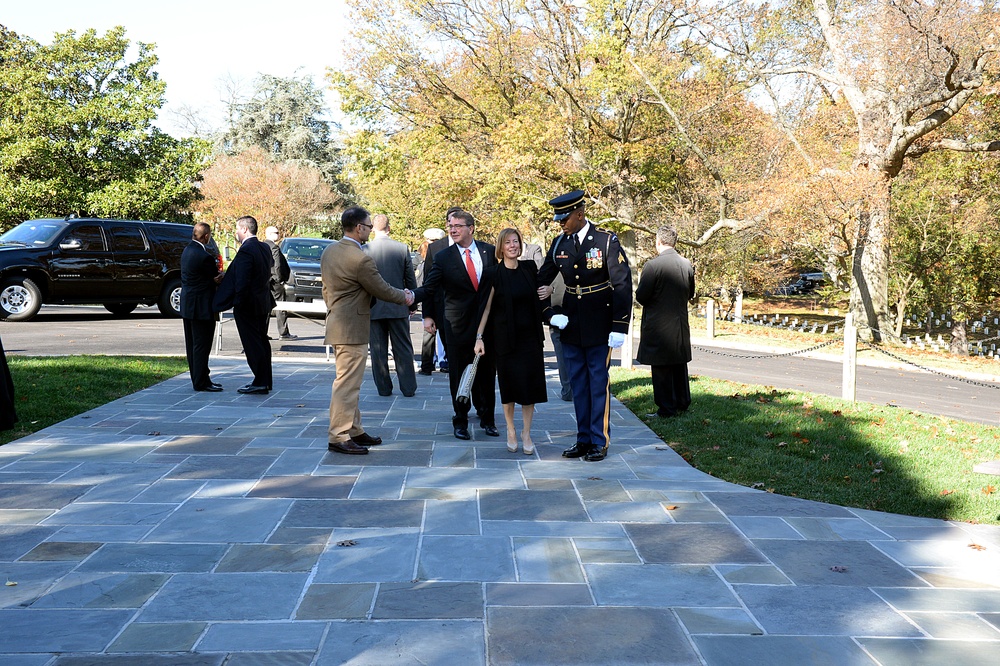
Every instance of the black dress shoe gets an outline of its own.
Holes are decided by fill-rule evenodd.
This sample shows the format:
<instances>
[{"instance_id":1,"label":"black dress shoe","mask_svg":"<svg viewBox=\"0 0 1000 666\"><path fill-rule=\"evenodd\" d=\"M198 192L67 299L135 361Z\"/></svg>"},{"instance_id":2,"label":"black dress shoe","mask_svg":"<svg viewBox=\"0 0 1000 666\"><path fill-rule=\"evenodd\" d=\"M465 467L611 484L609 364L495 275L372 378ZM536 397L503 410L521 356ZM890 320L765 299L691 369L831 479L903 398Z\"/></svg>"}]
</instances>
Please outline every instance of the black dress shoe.
<instances>
[{"instance_id":1,"label":"black dress shoe","mask_svg":"<svg viewBox=\"0 0 1000 666\"><path fill-rule=\"evenodd\" d=\"M222 386L215 384L210 384L208 385L194 390L197 391L214 392L219 392L223 390Z\"/></svg>"},{"instance_id":2,"label":"black dress shoe","mask_svg":"<svg viewBox=\"0 0 1000 666\"><path fill-rule=\"evenodd\" d=\"M269 393L269 388L266 386L261 386L249 384L242 387L237 390L239 394L265 394Z\"/></svg>"},{"instance_id":3,"label":"black dress shoe","mask_svg":"<svg viewBox=\"0 0 1000 666\"><path fill-rule=\"evenodd\" d=\"M214 387L216 387L221 390L223 387L222 385L214 382L210 382L210 385Z\"/></svg>"},{"instance_id":4,"label":"black dress shoe","mask_svg":"<svg viewBox=\"0 0 1000 666\"><path fill-rule=\"evenodd\" d=\"M298 338L298 336L293 334L286 334L279 336L280 341L281 340L293 340Z\"/></svg>"},{"instance_id":5,"label":"black dress shoe","mask_svg":"<svg viewBox=\"0 0 1000 666\"><path fill-rule=\"evenodd\" d=\"M573 447L567 449L562 452L562 457L573 458L585 457L593 448L591 444L587 443L576 442Z\"/></svg>"},{"instance_id":6,"label":"black dress shoe","mask_svg":"<svg viewBox=\"0 0 1000 666\"><path fill-rule=\"evenodd\" d=\"M381 437L376 436L372 436L367 433L361 433L360 435L351 437L351 441L357 445L366 446L375 446L382 443Z\"/></svg>"},{"instance_id":7,"label":"black dress shoe","mask_svg":"<svg viewBox=\"0 0 1000 666\"><path fill-rule=\"evenodd\" d=\"M607 453L607 448L594 448L584 456L584 460L592 462L602 460L606 457Z\"/></svg>"},{"instance_id":8,"label":"black dress shoe","mask_svg":"<svg viewBox=\"0 0 1000 666\"><path fill-rule=\"evenodd\" d=\"M499 437L499 431L495 425L484 425L482 427L486 435L493 437Z\"/></svg>"},{"instance_id":9,"label":"black dress shoe","mask_svg":"<svg viewBox=\"0 0 1000 666\"><path fill-rule=\"evenodd\" d=\"M426 370L422 369L418 371L418 374L425 376L430 376L433 374L433 370Z\"/></svg>"},{"instance_id":10,"label":"black dress shoe","mask_svg":"<svg viewBox=\"0 0 1000 666\"><path fill-rule=\"evenodd\" d=\"M457 439L464 440L470 440L471 436L469 431L467 427L454 427L454 435Z\"/></svg>"},{"instance_id":11,"label":"black dress shoe","mask_svg":"<svg viewBox=\"0 0 1000 666\"><path fill-rule=\"evenodd\" d=\"M352 455L366 455L369 453L368 449L355 443L350 440L343 442L328 442L328 450L331 451Z\"/></svg>"}]
</instances>

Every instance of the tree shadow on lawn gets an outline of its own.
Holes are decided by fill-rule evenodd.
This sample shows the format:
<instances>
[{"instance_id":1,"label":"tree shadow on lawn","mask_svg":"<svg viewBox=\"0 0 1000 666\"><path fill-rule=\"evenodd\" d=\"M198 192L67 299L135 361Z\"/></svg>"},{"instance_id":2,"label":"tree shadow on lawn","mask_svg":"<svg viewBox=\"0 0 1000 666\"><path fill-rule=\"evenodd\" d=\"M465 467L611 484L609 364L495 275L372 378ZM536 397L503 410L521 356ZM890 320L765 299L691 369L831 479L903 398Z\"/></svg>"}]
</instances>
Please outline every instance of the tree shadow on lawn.
<instances>
[{"instance_id":1,"label":"tree shadow on lawn","mask_svg":"<svg viewBox=\"0 0 1000 666\"><path fill-rule=\"evenodd\" d=\"M686 413L670 419L644 416L656 412L648 371L612 370L612 389L616 397L695 468L730 482L784 495L873 510L936 518L973 519L973 507L960 506L953 495L939 493L948 478L937 475L931 463L900 437L919 438L910 420L929 418L909 411L861 403L850 403L833 398L695 376L691 377L692 406Z\"/></svg>"}]
</instances>

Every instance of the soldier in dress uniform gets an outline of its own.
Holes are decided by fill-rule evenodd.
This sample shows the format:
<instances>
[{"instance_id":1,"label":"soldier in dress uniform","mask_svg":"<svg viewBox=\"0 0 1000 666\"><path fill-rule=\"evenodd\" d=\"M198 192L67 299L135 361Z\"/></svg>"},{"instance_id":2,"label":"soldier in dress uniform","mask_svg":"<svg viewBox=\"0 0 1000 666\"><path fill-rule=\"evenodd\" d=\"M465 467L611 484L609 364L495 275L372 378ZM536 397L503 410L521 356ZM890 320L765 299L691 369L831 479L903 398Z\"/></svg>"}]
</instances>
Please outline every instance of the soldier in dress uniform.
<instances>
[{"instance_id":1,"label":"soldier in dress uniform","mask_svg":"<svg viewBox=\"0 0 1000 666\"><path fill-rule=\"evenodd\" d=\"M578 430L576 443L562 453L564 457L598 461L606 457L609 443L610 425L609 369L612 349L624 345L632 309L632 279L626 257L615 234L598 228L585 217L585 192L576 190L551 200L555 221L561 222L563 233L554 239L538 274L539 284L550 285L559 273L567 286L561 310L565 320L552 319L556 326L562 324L560 336L572 388ZM543 297L548 295L548 288L542 287L538 291Z\"/></svg>"}]
</instances>

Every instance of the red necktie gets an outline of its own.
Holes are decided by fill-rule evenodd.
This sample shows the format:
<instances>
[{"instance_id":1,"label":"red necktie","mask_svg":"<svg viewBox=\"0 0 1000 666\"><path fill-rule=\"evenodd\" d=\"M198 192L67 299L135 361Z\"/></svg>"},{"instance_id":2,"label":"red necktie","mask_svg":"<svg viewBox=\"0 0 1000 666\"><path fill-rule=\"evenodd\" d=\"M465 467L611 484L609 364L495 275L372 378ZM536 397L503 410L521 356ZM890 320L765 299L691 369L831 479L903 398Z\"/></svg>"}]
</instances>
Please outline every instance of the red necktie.
<instances>
[{"instance_id":1,"label":"red necktie","mask_svg":"<svg viewBox=\"0 0 1000 666\"><path fill-rule=\"evenodd\" d=\"M475 267L471 258L471 250L467 247L464 251L466 255L466 259L465 263L470 279L475 290L478 290L478 286L479 282L477 276Z\"/></svg>"}]
</instances>

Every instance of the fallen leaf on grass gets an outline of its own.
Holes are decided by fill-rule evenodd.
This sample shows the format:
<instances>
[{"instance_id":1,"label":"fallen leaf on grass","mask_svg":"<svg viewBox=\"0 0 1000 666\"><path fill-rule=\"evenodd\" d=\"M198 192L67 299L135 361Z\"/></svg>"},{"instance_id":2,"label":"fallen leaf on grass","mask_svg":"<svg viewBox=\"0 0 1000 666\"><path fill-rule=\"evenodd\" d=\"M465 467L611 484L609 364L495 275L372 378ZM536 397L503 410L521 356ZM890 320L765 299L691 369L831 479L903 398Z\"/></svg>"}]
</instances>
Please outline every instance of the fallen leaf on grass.
<instances>
[{"instance_id":1,"label":"fallen leaf on grass","mask_svg":"<svg viewBox=\"0 0 1000 666\"><path fill-rule=\"evenodd\" d=\"M781 441L776 444L776 447L781 448L787 447L787 442Z\"/></svg>"},{"instance_id":2,"label":"fallen leaf on grass","mask_svg":"<svg viewBox=\"0 0 1000 666\"><path fill-rule=\"evenodd\" d=\"M940 491L939 495L941 496L945 496L954 493L954 490L949 489L945 489L941 491Z\"/></svg>"},{"instance_id":3,"label":"fallen leaf on grass","mask_svg":"<svg viewBox=\"0 0 1000 666\"><path fill-rule=\"evenodd\" d=\"M836 565L830 567L830 570L834 572L840 573L844 573L848 571L848 568L845 566Z\"/></svg>"},{"instance_id":4,"label":"fallen leaf on grass","mask_svg":"<svg viewBox=\"0 0 1000 666\"><path fill-rule=\"evenodd\" d=\"M830 459L830 454L824 454L821 458L822 461L824 462L828 462Z\"/></svg>"},{"instance_id":5,"label":"fallen leaf on grass","mask_svg":"<svg viewBox=\"0 0 1000 666\"><path fill-rule=\"evenodd\" d=\"M772 439L775 437L775 433L771 431L767 431L764 436L768 439Z\"/></svg>"},{"instance_id":6,"label":"fallen leaf on grass","mask_svg":"<svg viewBox=\"0 0 1000 666\"><path fill-rule=\"evenodd\" d=\"M759 482L752 484L750 487L753 489L763 489L764 487L764 483L760 482Z\"/></svg>"},{"instance_id":7,"label":"fallen leaf on grass","mask_svg":"<svg viewBox=\"0 0 1000 666\"><path fill-rule=\"evenodd\" d=\"M982 551L986 550L986 547L979 544L974 543L970 543L969 547L975 550Z\"/></svg>"},{"instance_id":8,"label":"fallen leaf on grass","mask_svg":"<svg viewBox=\"0 0 1000 666\"><path fill-rule=\"evenodd\" d=\"M834 410L832 413L833 416L842 416L842 411L840 410Z\"/></svg>"},{"instance_id":9,"label":"fallen leaf on grass","mask_svg":"<svg viewBox=\"0 0 1000 666\"><path fill-rule=\"evenodd\" d=\"M989 485L981 489L983 493L984 494L988 495L992 494L996 491L996 487L991 485Z\"/></svg>"}]
</instances>

